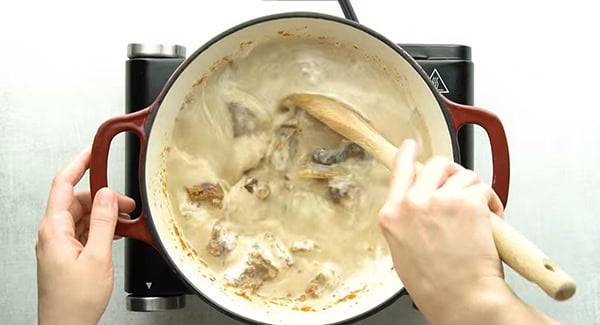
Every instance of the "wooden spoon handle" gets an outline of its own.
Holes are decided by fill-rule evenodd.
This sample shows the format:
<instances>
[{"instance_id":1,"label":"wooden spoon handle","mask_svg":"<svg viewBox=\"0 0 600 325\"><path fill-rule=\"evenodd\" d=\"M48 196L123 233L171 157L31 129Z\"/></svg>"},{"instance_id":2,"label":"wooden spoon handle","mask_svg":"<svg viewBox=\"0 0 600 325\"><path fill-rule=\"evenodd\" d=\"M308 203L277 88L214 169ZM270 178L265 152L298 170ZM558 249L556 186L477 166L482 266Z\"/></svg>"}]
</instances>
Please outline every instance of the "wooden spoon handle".
<instances>
[{"instance_id":1,"label":"wooden spoon handle","mask_svg":"<svg viewBox=\"0 0 600 325\"><path fill-rule=\"evenodd\" d=\"M544 290L548 295L557 300L561 301L566 300L573 296L576 290L576 285L574 279L564 272L555 264L537 247L515 229L494 213L490 213L490 218L495 244L501 259L514 270L526 279L536 284Z\"/></svg>"},{"instance_id":2,"label":"wooden spoon handle","mask_svg":"<svg viewBox=\"0 0 600 325\"><path fill-rule=\"evenodd\" d=\"M555 299L560 301L568 299L575 293L576 287L574 279L564 272L557 266L537 247L530 241L502 219L491 211L489 217L490 218L494 239L497 250L501 259L514 270L526 279L536 284L540 287L550 296ZM393 165L394 157L398 149L379 135L371 138L371 145L378 149L371 153L392 171ZM421 163L417 162L418 168L423 167Z\"/></svg>"}]
</instances>

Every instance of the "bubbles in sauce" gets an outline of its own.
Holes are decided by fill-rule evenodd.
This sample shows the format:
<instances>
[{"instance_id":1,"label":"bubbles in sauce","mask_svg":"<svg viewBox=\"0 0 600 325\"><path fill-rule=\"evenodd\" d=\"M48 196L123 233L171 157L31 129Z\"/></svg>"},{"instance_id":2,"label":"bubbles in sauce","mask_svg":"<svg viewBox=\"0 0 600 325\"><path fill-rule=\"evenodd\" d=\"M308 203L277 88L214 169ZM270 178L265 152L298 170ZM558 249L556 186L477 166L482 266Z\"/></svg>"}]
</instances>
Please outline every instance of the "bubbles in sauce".
<instances>
[{"instance_id":1,"label":"bubbles in sauce","mask_svg":"<svg viewBox=\"0 0 600 325\"><path fill-rule=\"evenodd\" d=\"M377 224L377 214L384 201L390 174L383 166L358 148L303 112L279 107L280 100L291 93L320 93L345 101L367 118L379 132L396 145L408 137L416 139L422 148L421 156L429 156L428 135L423 133L422 121L411 105L409 90L389 75L389 71L376 62L361 55L358 49L308 39L283 38L270 41L255 47L240 57L233 57L193 89L176 120L167 159L166 183L175 223L185 240L214 273L218 283L235 287L248 295L304 301L324 304L368 284L357 280L390 273L391 260L387 246Z\"/></svg>"}]
</instances>

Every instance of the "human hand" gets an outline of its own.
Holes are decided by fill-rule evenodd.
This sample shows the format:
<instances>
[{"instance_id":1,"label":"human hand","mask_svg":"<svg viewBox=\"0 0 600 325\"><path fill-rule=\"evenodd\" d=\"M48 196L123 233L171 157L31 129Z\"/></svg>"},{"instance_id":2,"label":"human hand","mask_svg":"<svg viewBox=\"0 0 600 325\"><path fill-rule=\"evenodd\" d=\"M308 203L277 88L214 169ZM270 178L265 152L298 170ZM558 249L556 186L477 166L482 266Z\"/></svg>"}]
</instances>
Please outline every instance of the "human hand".
<instances>
[{"instance_id":1,"label":"human hand","mask_svg":"<svg viewBox=\"0 0 600 325\"><path fill-rule=\"evenodd\" d=\"M120 213L130 213L135 207L135 201L105 188L97 192L92 203L90 192L75 192L74 187L81 179L88 167L91 154L88 148L70 161L55 177L52 184L45 214L41 222L36 245L38 285L38 324L96 324L107 306L113 287L113 270L111 249L117 218Z\"/></svg>"},{"instance_id":2,"label":"human hand","mask_svg":"<svg viewBox=\"0 0 600 325\"><path fill-rule=\"evenodd\" d=\"M452 323L448 317L462 308L470 309L473 302L489 297L503 300L505 296L489 296L495 294L510 295L510 289L505 285L500 259L494 243L489 216L490 210L499 215L503 213L502 204L493 190L471 171L445 158L437 157L430 159L419 172L416 166L417 149L414 141L405 141L396 157L391 184L386 202L380 212L379 221L385 237L389 244L395 268L411 297L429 321L433 323Z\"/></svg>"}]
</instances>

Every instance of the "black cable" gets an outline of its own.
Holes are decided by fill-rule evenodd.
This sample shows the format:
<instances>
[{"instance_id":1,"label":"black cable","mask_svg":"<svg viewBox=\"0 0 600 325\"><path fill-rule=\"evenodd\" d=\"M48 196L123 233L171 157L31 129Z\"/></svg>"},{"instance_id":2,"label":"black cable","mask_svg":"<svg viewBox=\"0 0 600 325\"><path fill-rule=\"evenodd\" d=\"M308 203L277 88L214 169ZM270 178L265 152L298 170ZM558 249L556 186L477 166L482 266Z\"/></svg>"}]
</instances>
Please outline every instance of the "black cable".
<instances>
[{"instance_id":1,"label":"black cable","mask_svg":"<svg viewBox=\"0 0 600 325\"><path fill-rule=\"evenodd\" d=\"M345 18L353 21L358 22L357 16L356 15L350 2L350 0L338 0L339 3L345 17Z\"/></svg>"}]
</instances>

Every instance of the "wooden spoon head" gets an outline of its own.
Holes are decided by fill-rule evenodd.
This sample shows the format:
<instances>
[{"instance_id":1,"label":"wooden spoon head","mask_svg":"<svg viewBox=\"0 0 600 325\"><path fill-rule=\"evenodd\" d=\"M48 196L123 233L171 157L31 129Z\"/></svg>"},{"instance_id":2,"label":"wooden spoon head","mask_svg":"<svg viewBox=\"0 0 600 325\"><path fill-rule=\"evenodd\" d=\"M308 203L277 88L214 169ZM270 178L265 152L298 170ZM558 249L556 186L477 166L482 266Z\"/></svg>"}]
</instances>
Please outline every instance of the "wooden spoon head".
<instances>
[{"instance_id":1,"label":"wooden spoon head","mask_svg":"<svg viewBox=\"0 0 600 325\"><path fill-rule=\"evenodd\" d=\"M329 127L334 131L359 145L364 149L372 154L389 168L393 162L393 158L397 149L377 132L366 119L365 119L350 106L335 99L324 95L303 93L301 94L292 94L284 98L281 103L283 107L290 107L302 109Z\"/></svg>"},{"instance_id":2,"label":"wooden spoon head","mask_svg":"<svg viewBox=\"0 0 600 325\"><path fill-rule=\"evenodd\" d=\"M374 131L368 122L362 117L350 106L337 100L327 96L318 94L299 93L289 95L282 100L283 107L292 107L299 108L305 111L331 128L335 131L345 136L346 131L351 130L352 123L358 123L363 125Z\"/></svg>"}]
</instances>

